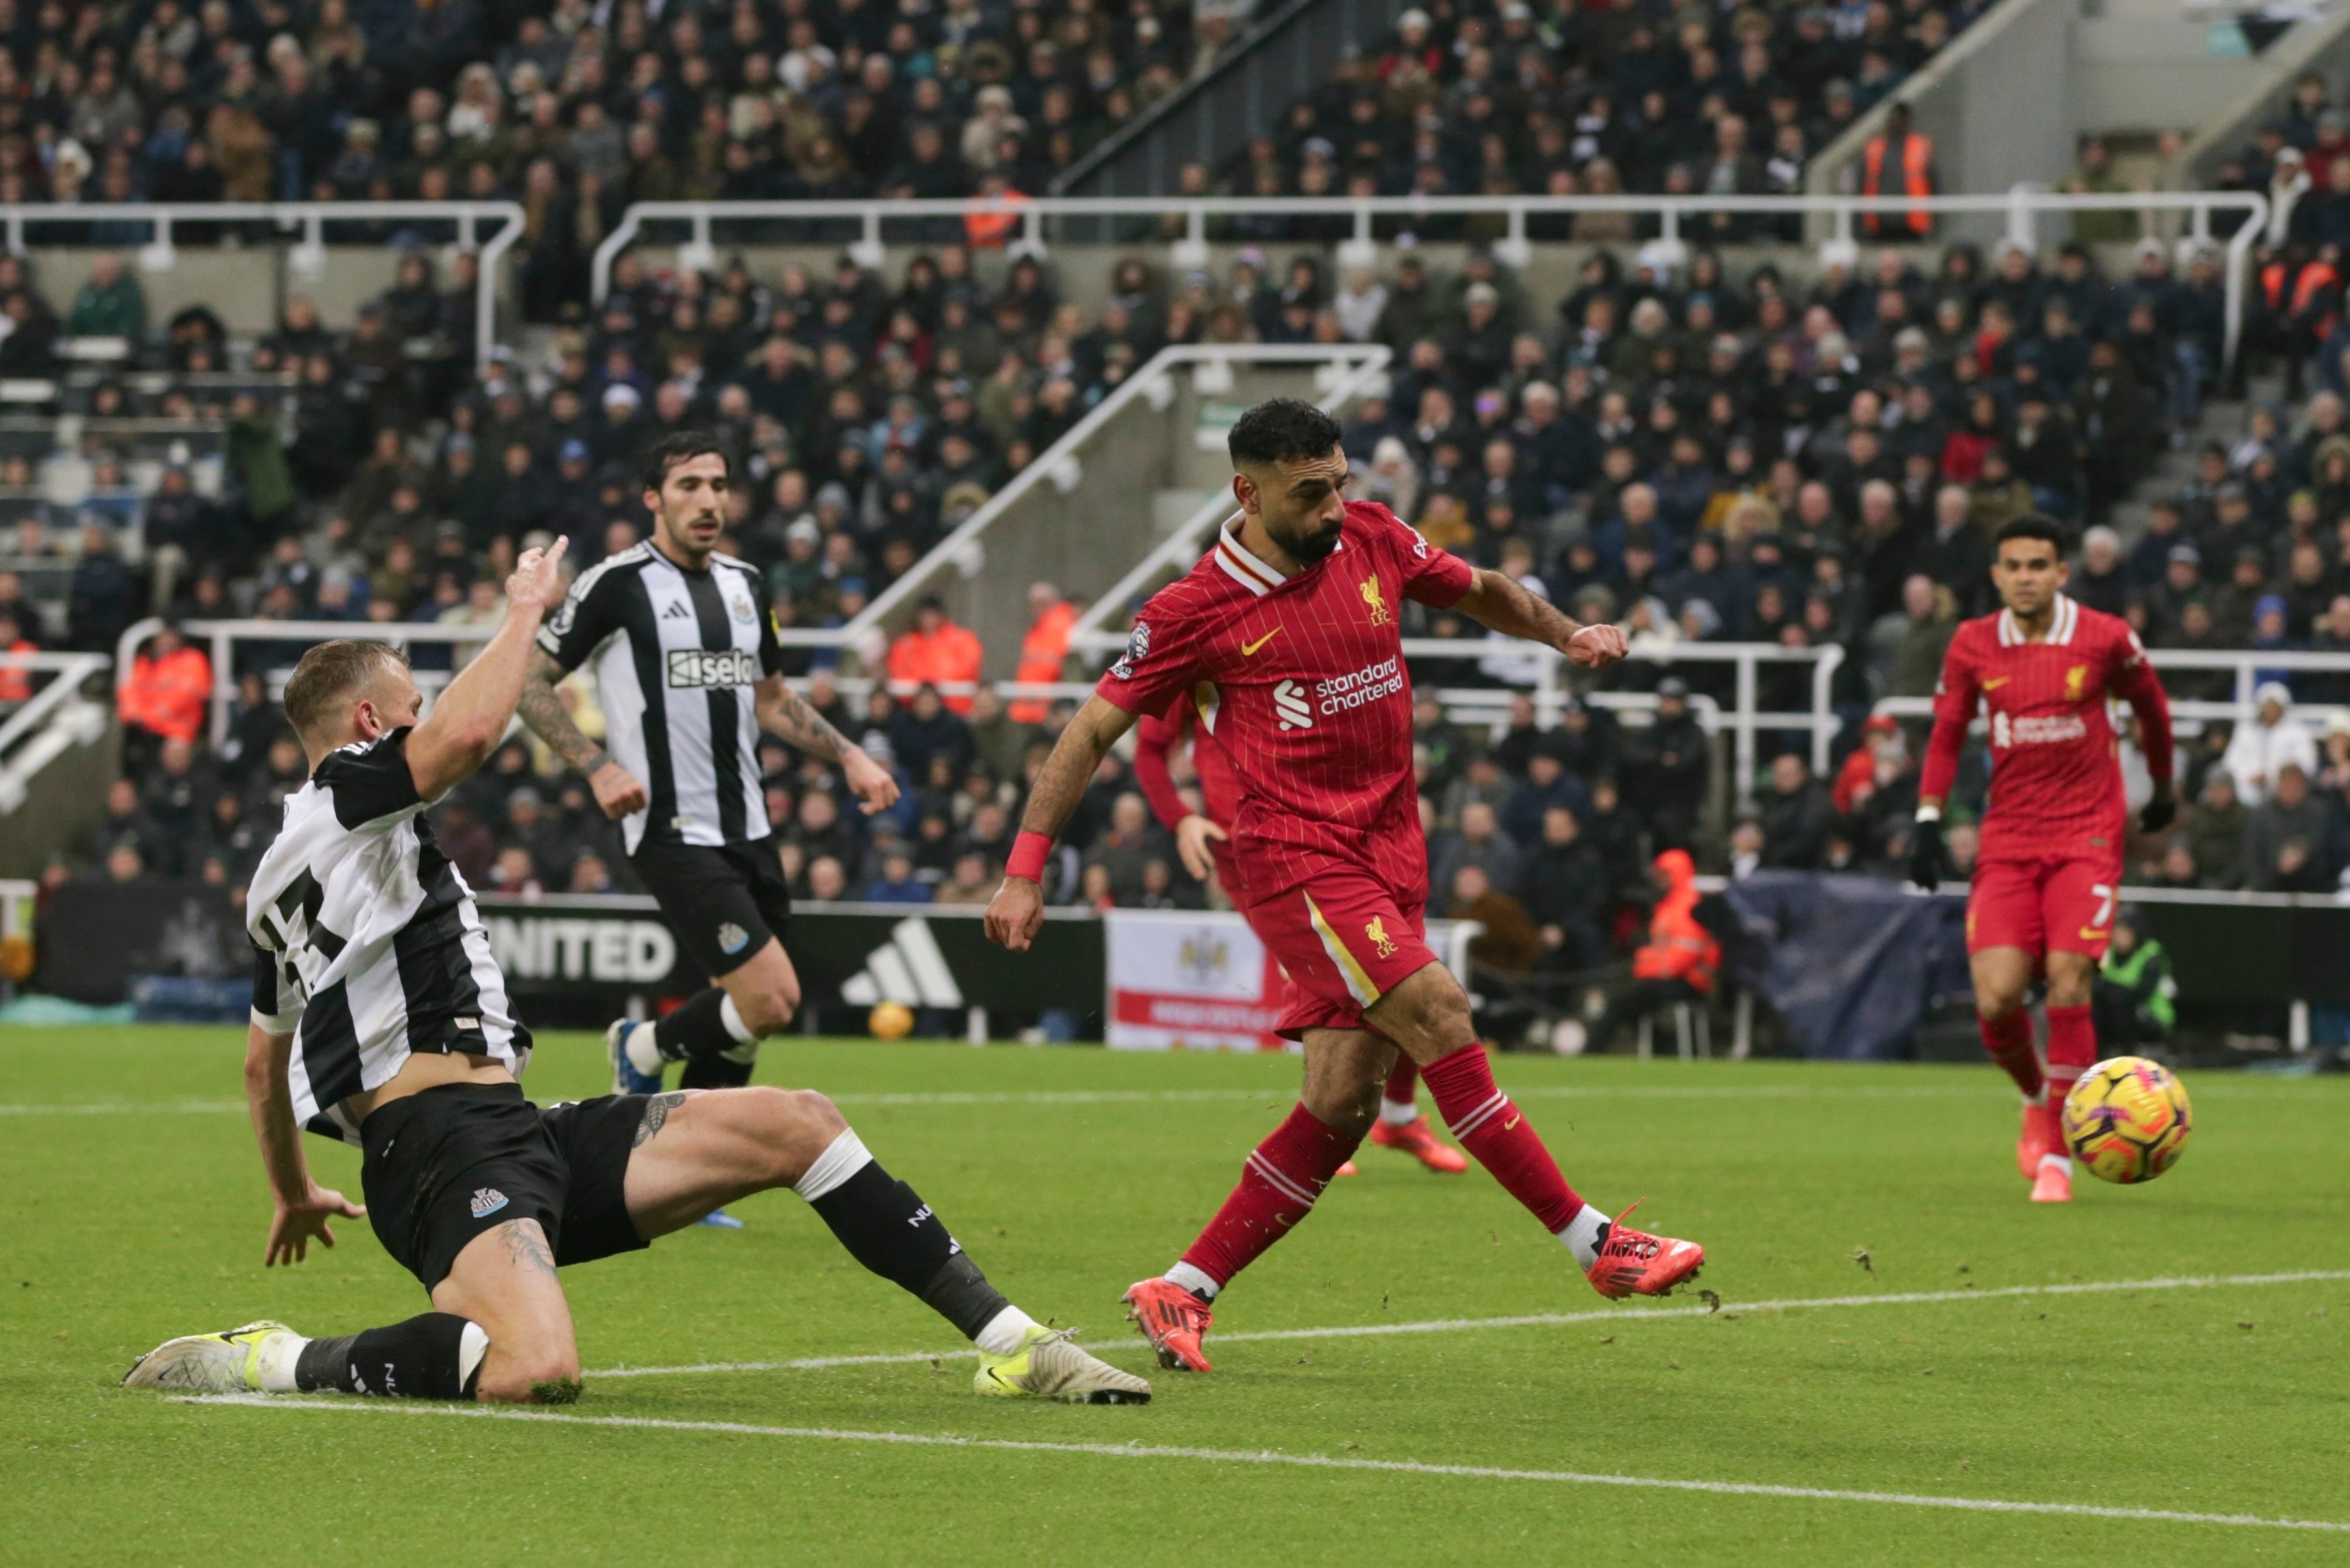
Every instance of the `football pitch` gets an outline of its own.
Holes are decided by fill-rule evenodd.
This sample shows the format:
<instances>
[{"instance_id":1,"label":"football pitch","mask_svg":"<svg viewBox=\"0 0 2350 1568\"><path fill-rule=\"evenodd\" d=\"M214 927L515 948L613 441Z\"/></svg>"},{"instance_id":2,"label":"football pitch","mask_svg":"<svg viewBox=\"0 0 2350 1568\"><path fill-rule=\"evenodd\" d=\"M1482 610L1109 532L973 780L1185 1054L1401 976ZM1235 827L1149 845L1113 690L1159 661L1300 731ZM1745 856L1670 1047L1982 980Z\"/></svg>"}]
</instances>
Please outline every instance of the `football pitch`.
<instances>
[{"instance_id":1,"label":"football pitch","mask_svg":"<svg viewBox=\"0 0 2350 1568\"><path fill-rule=\"evenodd\" d=\"M1159 1373L1120 1315L1119 1291L1172 1261L1296 1094L1294 1058L771 1041L759 1079L826 1089L883 1161L933 1202L1005 1293L1156 1383L1148 1407L1075 1407L980 1399L955 1335L920 1305L858 1268L788 1192L741 1204L743 1231L697 1229L566 1275L588 1377L576 1407L502 1412L398 1400L172 1401L113 1386L135 1355L168 1336L276 1316L307 1333L348 1332L424 1311L421 1293L358 1220L294 1270L261 1268L268 1205L240 1096L241 1031L17 1028L0 1039L0 1561L54 1563L780 1562L1169 1563L1384 1558L1413 1563L2069 1563L2128 1555L2205 1563L2350 1561L2350 1082L2205 1074L2189 1078L2199 1125L2178 1168L2139 1189L2082 1180L2069 1210L2033 1209L2012 1165L2013 1096L1989 1068L1501 1059L1496 1068L1586 1197L1707 1245L1706 1299L1609 1304L1482 1171L1435 1177L1379 1148L1220 1302L1209 1377ZM541 1103L601 1092L600 1043L549 1035L527 1079ZM359 1196L357 1151L307 1139L319 1181Z\"/></svg>"}]
</instances>

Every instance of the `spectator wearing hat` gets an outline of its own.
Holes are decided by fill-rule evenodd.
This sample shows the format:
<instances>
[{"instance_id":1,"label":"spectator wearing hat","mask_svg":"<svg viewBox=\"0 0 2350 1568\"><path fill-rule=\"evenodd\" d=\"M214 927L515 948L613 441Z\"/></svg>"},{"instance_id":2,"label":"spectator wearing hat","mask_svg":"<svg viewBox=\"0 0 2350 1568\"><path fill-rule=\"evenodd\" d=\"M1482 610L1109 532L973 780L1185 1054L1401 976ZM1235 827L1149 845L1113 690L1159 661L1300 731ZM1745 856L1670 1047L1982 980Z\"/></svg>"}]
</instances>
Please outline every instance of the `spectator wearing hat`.
<instances>
[{"instance_id":1,"label":"spectator wearing hat","mask_svg":"<svg viewBox=\"0 0 2350 1568\"><path fill-rule=\"evenodd\" d=\"M2308 729L2291 718L2292 693L2282 681L2264 681L2253 693L2255 717L2236 726L2220 764L2232 780L2235 792L2248 808L2257 808L2267 800L2282 770L2288 765L2298 766L2305 782L2317 769L2316 745Z\"/></svg>"},{"instance_id":2,"label":"spectator wearing hat","mask_svg":"<svg viewBox=\"0 0 2350 1568\"><path fill-rule=\"evenodd\" d=\"M1688 681L1676 675L1659 680L1653 721L1646 730L1630 732L1626 760L1628 783L1661 846L1685 846L1692 842L1711 776L1711 751L1702 728L1690 708Z\"/></svg>"}]
</instances>

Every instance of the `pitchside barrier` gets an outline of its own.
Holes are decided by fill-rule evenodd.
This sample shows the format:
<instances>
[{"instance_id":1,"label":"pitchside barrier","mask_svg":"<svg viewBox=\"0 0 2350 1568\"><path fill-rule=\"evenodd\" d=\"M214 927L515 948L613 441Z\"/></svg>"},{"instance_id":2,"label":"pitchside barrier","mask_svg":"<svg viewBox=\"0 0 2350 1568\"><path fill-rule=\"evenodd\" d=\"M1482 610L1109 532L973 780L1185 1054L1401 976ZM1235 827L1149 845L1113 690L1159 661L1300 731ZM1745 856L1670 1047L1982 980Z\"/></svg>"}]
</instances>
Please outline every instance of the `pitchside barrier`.
<instances>
[{"instance_id":1,"label":"pitchside barrier","mask_svg":"<svg viewBox=\"0 0 2350 1568\"><path fill-rule=\"evenodd\" d=\"M985 940L977 906L803 903L786 935L808 1001L804 1027L860 1030L867 1009L894 1002L922 1015L927 1031L983 1041L1048 1012L1071 1014L1077 1034L1131 1048L1274 1048L1275 968L1245 923L1232 912L1050 909L1029 952L1009 956ZM1931 1005L1966 992L1962 883L1923 896L1890 880L1856 876L1766 871L1735 883L1704 880L1732 911L1725 967L1737 994L1766 1002L1795 1052L1822 1059L1902 1059ZM50 893L39 914L35 988L84 1004L137 1003L143 1017L234 1020L244 1017L251 960L241 913L228 889L194 881L68 884ZM2312 1009L2350 1010L2350 901L2301 895L2185 892L2120 888L2170 953L2183 1009L2264 1010L2294 1047L2308 1045ZM702 985L649 897L573 894L527 898L482 897L483 919L525 1023L586 1028L622 1014L650 1015ZM1467 951L1474 923L1431 920L1430 946L1475 991Z\"/></svg>"}]
</instances>

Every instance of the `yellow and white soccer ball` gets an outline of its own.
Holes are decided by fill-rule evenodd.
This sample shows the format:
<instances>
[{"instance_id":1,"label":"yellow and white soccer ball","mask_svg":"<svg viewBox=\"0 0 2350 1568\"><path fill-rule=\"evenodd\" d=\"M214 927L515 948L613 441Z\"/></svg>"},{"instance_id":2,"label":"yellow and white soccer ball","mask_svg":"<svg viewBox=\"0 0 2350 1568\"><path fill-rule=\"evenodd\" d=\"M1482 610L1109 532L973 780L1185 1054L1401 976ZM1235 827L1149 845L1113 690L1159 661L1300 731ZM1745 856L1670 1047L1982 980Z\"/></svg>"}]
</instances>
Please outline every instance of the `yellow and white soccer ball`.
<instances>
[{"instance_id":1,"label":"yellow and white soccer ball","mask_svg":"<svg viewBox=\"0 0 2350 1568\"><path fill-rule=\"evenodd\" d=\"M2104 1061L2078 1080L2063 1106L2061 1131L2071 1152L2095 1177L2114 1183L2131 1184L2151 1180L2170 1168L2183 1150L2191 1131L2191 1109L2188 1093L2176 1075L2160 1064L2142 1057L2126 1056Z\"/></svg>"},{"instance_id":2,"label":"yellow and white soccer ball","mask_svg":"<svg viewBox=\"0 0 2350 1568\"><path fill-rule=\"evenodd\" d=\"M868 1022L869 1033L875 1037L886 1040L902 1039L910 1033L917 1022L911 1009L897 1002L883 1002L871 1010Z\"/></svg>"}]
</instances>

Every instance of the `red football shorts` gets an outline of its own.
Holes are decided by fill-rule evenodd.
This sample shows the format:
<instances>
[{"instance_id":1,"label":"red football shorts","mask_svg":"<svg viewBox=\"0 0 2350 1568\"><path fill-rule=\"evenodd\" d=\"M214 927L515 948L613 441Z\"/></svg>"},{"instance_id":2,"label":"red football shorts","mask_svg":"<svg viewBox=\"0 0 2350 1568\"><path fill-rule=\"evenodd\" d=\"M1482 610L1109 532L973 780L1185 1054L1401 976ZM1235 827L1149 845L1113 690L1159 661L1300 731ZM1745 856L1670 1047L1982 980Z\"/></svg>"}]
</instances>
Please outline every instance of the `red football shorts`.
<instances>
[{"instance_id":1,"label":"red football shorts","mask_svg":"<svg viewBox=\"0 0 2350 1568\"><path fill-rule=\"evenodd\" d=\"M1284 1038L1301 1041L1306 1029L1366 1029L1364 1012L1386 992L1438 958L1425 942L1424 899L1399 905L1395 894L1366 872L1331 869L1245 909L1245 918L1290 977L1286 1001L1274 1029Z\"/></svg>"},{"instance_id":2,"label":"red football shorts","mask_svg":"<svg viewBox=\"0 0 2350 1568\"><path fill-rule=\"evenodd\" d=\"M1971 884L1966 920L1969 954L1992 948L2016 947L2042 960L2049 950L2070 951L2100 961L2106 951L2121 880L2119 856L2098 852L2081 856L2057 856L1979 863Z\"/></svg>"}]
</instances>

